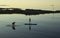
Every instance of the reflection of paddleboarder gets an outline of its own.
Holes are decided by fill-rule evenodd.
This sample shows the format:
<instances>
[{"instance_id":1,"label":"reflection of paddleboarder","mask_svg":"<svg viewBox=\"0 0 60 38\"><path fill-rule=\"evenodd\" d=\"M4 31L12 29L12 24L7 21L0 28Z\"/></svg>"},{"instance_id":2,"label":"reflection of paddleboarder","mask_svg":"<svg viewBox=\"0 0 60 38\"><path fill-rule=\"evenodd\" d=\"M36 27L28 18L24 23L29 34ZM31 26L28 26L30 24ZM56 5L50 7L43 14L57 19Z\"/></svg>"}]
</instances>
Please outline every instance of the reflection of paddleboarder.
<instances>
[{"instance_id":1,"label":"reflection of paddleboarder","mask_svg":"<svg viewBox=\"0 0 60 38\"><path fill-rule=\"evenodd\" d=\"M29 30L31 30L31 26L29 24Z\"/></svg>"},{"instance_id":2,"label":"reflection of paddleboarder","mask_svg":"<svg viewBox=\"0 0 60 38\"><path fill-rule=\"evenodd\" d=\"M15 23L17 22L13 22L12 25L12 29L15 30Z\"/></svg>"}]
</instances>

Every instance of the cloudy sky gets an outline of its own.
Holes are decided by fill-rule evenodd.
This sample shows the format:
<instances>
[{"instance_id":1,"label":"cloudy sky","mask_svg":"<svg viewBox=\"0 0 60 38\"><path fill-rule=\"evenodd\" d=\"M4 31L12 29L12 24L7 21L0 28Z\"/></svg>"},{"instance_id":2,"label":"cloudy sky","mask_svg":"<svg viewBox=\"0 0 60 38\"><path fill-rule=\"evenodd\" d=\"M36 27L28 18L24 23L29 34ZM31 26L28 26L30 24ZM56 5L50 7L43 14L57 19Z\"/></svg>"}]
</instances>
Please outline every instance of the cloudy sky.
<instances>
[{"instance_id":1,"label":"cloudy sky","mask_svg":"<svg viewBox=\"0 0 60 38\"><path fill-rule=\"evenodd\" d=\"M22 9L30 8L30 9L49 9L49 10L52 10L53 6L55 10L60 10L60 0L0 0L0 7L14 7L15 8L16 7L16 8L22 8ZM3 6L3 5L7 5L7 6ZM2 5L2 6L1 6Z\"/></svg>"}]
</instances>

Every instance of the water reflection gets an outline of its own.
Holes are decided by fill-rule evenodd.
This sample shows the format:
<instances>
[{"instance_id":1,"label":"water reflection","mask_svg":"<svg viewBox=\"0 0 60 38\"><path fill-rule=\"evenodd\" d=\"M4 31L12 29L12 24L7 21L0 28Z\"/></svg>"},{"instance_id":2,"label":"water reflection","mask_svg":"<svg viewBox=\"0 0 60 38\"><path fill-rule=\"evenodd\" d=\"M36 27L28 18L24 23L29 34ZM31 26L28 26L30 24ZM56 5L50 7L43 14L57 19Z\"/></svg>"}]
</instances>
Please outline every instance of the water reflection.
<instances>
[{"instance_id":1,"label":"water reflection","mask_svg":"<svg viewBox=\"0 0 60 38\"><path fill-rule=\"evenodd\" d=\"M38 24L31 23L31 18L29 16L29 23L25 23L25 25L29 25L29 30L31 30L31 25L36 25Z\"/></svg>"},{"instance_id":2,"label":"water reflection","mask_svg":"<svg viewBox=\"0 0 60 38\"><path fill-rule=\"evenodd\" d=\"M53 14L45 14L45 15L30 16L30 17L29 16L27 17L27 16L24 15L20 15L20 14L12 14L12 15L0 15L0 34L1 35L0 38L60 38L60 14L54 14L54 16L53 16ZM6 24L9 25L7 28L5 27ZM20 26L20 27L16 28L16 26ZM28 23L26 19L28 18ZM38 26L36 27L35 25L37 25L38 24ZM28 31L27 31L27 28L28 28ZM52 19L54 17L54 19ZM16 23L14 23L15 21ZM36 24L33 23L36 23ZM14 21L12 22L12 21ZM29 17L29 18L28 17ZM38 19L37 18L38 18ZM35 21L34 21L35 20ZM8 22L9 22L9 23ZM34 26L33 26L34 25ZM27 27L28 26L28 27ZM8 35L9 34L9 35Z\"/></svg>"},{"instance_id":3,"label":"water reflection","mask_svg":"<svg viewBox=\"0 0 60 38\"><path fill-rule=\"evenodd\" d=\"M11 25L7 25L7 27L12 27L13 30L16 30L15 26L16 27L15 23L17 22L12 22L12 24Z\"/></svg>"},{"instance_id":4,"label":"water reflection","mask_svg":"<svg viewBox=\"0 0 60 38\"><path fill-rule=\"evenodd\" d=\"M17 22L13 22L12 25L12 29L15 30L15 23Z\"/></svg>"},{"instance_id":5,"label":"water reflection","mask_svg":"<svg viewBox=\"0 0 60 38\"><path fill-rule=\"evenodd\" d=\"M31 30L31 25L29 25L29 30Z\"/></svg>"}]
</instances>

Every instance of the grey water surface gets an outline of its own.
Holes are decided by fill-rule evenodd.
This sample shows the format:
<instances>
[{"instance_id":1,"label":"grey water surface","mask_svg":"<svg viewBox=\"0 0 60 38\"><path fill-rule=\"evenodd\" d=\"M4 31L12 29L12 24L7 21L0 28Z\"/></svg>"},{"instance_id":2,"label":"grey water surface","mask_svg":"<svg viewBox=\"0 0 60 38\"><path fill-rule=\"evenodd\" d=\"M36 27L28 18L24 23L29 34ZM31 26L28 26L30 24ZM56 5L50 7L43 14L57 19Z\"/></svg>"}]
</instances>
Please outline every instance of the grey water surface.
<instances>
[{"instance_id":1,"label":"grey water surface","mask_svg":"<svg viewBox=\"0 0 60 38\"><path fill-rule=\"evenodd\" d=\"M22 14L0 14L0 38L60 38L60 13L55 13L57 14L44 14L36 15L32 15L28 16L27 14L27 16ZM25 25L25 23L29 23L29 17L31 19L31 23L36 24L38 25ZM14 28L13 30L12 23L12 22L16 22ZM9 26L8 27L8 25L9 25Z\"/></svg>"}]
</instances>

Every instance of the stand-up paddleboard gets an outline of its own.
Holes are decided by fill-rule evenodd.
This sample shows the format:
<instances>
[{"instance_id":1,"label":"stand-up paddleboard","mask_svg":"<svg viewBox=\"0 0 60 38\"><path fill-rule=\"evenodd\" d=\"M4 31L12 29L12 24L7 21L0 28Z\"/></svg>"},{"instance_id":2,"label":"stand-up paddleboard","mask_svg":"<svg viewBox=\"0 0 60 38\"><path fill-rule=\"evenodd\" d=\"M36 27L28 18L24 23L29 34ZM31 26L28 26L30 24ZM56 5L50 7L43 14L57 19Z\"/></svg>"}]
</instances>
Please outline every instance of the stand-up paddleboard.
<instances>
[{"instance_id":1,"label":"stand-up paddleboard","mask_svg":"<svg viewBox=\"0 0 60 38\"><path fill-rule=\"evenodd\" d=\"M29 23L25 23L25 25L36 25L38 24Z\"/></svg>"},{"instance_id":2,"label":"stand-up paddleboard","mask_svg":"<svg viewBox=\"0 0 60 38\"><path fill-rule=\"evenodd\" d=\"M12 27L12 24L7 24L9 25L5 25L8 27ZM19 25L13 25L16 27L21 26Z\"/></svg>"}]
</instances>

